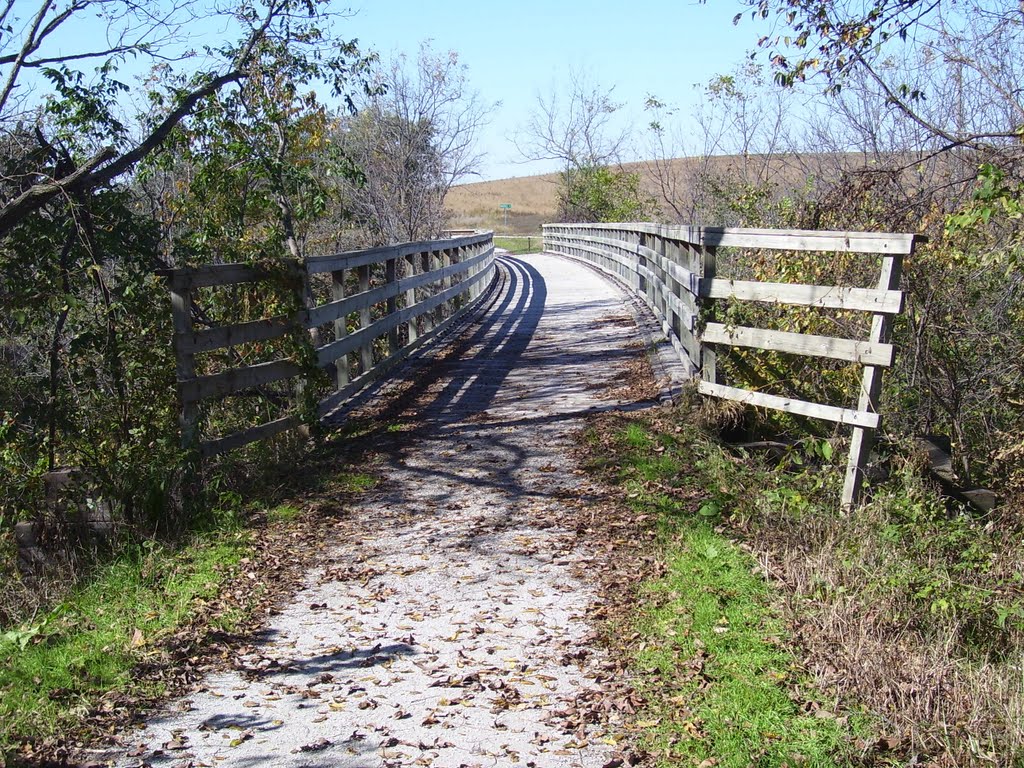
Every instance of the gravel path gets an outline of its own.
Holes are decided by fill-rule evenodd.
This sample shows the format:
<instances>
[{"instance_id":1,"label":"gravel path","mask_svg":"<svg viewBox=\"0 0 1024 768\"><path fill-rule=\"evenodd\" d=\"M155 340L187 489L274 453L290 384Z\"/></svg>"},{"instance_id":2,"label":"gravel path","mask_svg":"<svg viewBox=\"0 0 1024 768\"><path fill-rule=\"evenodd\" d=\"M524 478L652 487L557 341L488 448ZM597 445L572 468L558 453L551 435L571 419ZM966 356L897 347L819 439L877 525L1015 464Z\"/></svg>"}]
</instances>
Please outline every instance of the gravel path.
<instances>
[{"instance_id":1,"label":"gravel path","mask_svg":"<svg viewBox=\"0 0 1024 768\"><path fill-rule=\"evenodd\" d=\"M584 574L589 556L572 532L596 491L569 458L573 435L587 412L627 402L646 364L634 323L618 288L576 263L544 255L502 259L502 285L488 313L453 342L461 352L411 370L424 378L424 388L402 421L408 430L386 455L383 483L365 496L340 527L335 547L289 608L277 615L261 640L230 669L207 678L192 695L123 740L126 750L118 765L333 766L344 768L390 766L539 766L611 766L621 730L614 707L603 706L608 665L596 649L586 614L596 595Z\"/></svg>"}]
</instances>

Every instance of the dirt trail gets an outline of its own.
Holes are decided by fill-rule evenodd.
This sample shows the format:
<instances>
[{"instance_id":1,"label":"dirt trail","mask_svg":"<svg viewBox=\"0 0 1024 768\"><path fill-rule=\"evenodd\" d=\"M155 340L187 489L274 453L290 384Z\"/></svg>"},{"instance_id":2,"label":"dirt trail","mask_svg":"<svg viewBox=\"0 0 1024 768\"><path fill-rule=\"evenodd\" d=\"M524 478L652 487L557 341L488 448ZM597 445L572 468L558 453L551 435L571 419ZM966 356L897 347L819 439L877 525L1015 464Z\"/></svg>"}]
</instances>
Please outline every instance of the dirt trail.
<instances>
[{"instance_id":1,"label":"dirt trail","mask_svg":"<svg viewBox=\"0 0 1024 768\"><path fill-rule=\"evenodd\" d=\"M383 484L363 498L341 527L325 564L233 669L208 677L190 697L175 702L141 731L125 734L121 765L336 766L343 768L390 766L534 766L546 768L613 765L618 722L615 712L599 718L607 672L586 617L595 594L584 570L589 557L572 533L580 515L592 514L596 491L569 458L572 438L587 412L634 400L629 390L646 375L643 347L621 292L589 269L552 256L504 258L501 288L486 315L463 330L460 358L434 364L428 385L407 414L410 429L387 455Z\"/></svg>"}]
</instances>

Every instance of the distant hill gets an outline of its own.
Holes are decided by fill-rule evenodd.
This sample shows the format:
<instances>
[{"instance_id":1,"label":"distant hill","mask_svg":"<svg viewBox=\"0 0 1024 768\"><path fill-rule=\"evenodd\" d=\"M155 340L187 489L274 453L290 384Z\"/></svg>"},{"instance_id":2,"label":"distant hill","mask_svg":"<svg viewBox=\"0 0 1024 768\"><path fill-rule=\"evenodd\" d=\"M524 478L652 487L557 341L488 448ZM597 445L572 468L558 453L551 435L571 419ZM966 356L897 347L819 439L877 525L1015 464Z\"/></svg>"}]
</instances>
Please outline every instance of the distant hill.
<instances>
[{"instance_id":1,"label":"distant hill","mask_svg":"<svg viewBox=\"0 0 1024 768\"><path fill-rule=\"evenodd\" d=\"M531 234L539 231L543 223L555 221L557 209L558 173L538 175L464 184L453 187L447 196L445 206L451 217L450 224L452 228L492 229L496 232ZM762 170L767 163L767 176L774 181L780 191L802 187L808 178L832 175L840 169L867 166L870 161L865 155L859 153L837 154L798 154L778 155L768 158L757 156L723 156L708 158L678 158L660 162L660 170L652 160L621 165L623 170L640 173L644 189L661 204L663 199L659 177L671 180L676 186L674 197L685 213L692 203L690 192L694 187L693 180L703 173L722 174L742 171L744 164ZM505 227L501 204L510 204L509 225ZM679 220L674 211L667 209L663 215L664 220ZM689 223L690 216L683 217Z\"/></svg>"},{"instance_id":2,"label":"distant hill","mask_svg":"<svg viewBox=\"0 0 1024 768\"><path fill-rule=\"evenodd\" d=\"M511 204L508 231L526 234L539 232L542 223L553 222L557 208L557 194L558 173L546 174L472 183L455 186L449 192L445 202L445 207L452 217L451 222L452 228L492 229L497 232L505 231L503 211L499 208L501 204Z\"/></svg>"}]
</instances>

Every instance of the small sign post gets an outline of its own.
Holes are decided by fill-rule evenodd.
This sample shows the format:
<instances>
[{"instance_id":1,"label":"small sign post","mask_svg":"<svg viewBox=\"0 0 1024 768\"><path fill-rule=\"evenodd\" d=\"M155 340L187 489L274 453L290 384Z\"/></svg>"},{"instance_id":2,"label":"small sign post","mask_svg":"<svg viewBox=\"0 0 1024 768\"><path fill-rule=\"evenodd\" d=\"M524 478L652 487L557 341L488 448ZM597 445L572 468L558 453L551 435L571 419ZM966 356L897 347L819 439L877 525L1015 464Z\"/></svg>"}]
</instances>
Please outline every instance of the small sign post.
<instances>
[{"instance_id":1,"label":"small sign post","mask_svg":"<svg viewBox=\"0 0 1024 768\"><path fill-rule=\"evenodd\" d=\"M508 214L512 207L511 203L503 203L498 206L503 211L504 217L504 226L507 231L508 228Z\"/></svg>"}]
</instances>

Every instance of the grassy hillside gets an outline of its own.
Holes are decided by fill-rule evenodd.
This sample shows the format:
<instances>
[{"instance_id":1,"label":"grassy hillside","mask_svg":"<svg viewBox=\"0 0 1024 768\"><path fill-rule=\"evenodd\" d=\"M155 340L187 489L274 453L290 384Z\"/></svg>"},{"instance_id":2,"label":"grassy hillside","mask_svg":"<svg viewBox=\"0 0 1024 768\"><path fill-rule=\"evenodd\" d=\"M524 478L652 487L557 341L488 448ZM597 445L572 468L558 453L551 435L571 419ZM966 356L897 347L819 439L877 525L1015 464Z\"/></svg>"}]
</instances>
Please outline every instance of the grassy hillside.
<instances>
[{"instance_id":1,"label":"grassy hillside","mask_svg":"<svg viewBox=\"0 0 1024 768\"><path fill-rule=\"evenodd\" d=\"M527 234L538 232L543 223L553 221L557 207L557 194L558 174L546 174L464 184L452 188L445 201L446 208L452 217L451 224L452 228L492 229L496 232ZM503 214L499 206L505 203L511 204L508 229L503 222Z\"/></svg>"},{"instance_id":2,"label":"grassy hillside","mask_svg":"<svg viewBox=\"0 0 1024 768\"><path fill-rule=\"evenodd\" d=\"M795 154L766 157L721 156L710 158L679 158L662 161L646 161L624 164L622 170L640 173L644 189L664 208L662 218L666 221L690 221L689 208L693 203L691 190L696 189L695 180L702 175L743 175L744 167L755 176L763 174L781 189L802 187L808 177L819 177L837 169L864 166L869 162L864 155ZM451 216L450 227L457 229L493 229L496 233L531 234L538 232L542 224L557 220L558 173L545 174L463 184L452 188L444 203ZM665 188L664 192L676 200L679 214L664 204L663 180ZM512 204L506 228L500 204Z\"/></svg>"}]
</instances>

